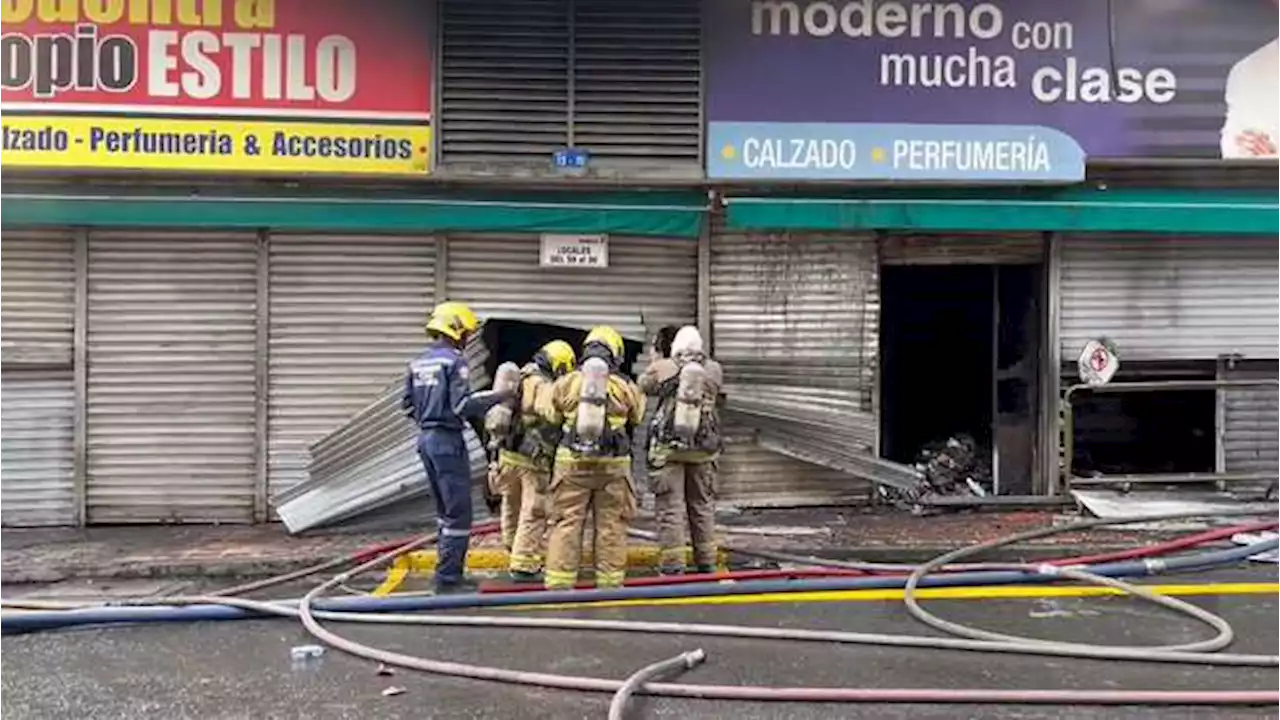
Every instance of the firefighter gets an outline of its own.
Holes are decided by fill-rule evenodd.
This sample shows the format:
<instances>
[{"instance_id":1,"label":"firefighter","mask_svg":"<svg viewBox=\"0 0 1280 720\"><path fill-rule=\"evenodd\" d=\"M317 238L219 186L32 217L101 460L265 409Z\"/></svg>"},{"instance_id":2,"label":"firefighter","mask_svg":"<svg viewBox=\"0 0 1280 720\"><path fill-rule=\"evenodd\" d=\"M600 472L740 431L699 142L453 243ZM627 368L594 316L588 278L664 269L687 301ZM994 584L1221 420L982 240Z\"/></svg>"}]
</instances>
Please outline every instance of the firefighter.
<instances>
[{"instance_id":1,"label":"firefighter","mask_svg":"<svg viewBox=\"0 0 1280 720\"><path fill-rule=\"evenodd\" d=\"M589 507L594 514L596 587L619 587L625 578L627 525L636 512L636 498L631 483L631 436L643 418L644 398L634 383L618 372L624 357L624 341L615 329L603 326L591 329L583 345L581 363L576 370L556 381L549 391L539 397L538 412L546 422L563 428L550 487L552 526L544 579L546 589L570 589L576 581L581 559L583 528Z\"/></svg>"},{"instance_id":2,"label":"firefighter","mask_svg":"<svg viewBox=\"0 0 1280 720\"><path fill-rule=\"evenodd\" d=\"M517 389L515 396L505 403L490 409L486 415L486 427L496 448L494 488L502 497L501 524L503 539L510 554L509 571L516 582L533 582L541 579L546 528L546 496L561 427L543 422L537 415L536 400L539 394L549 390L553 382L574 369L576 358L572 347L564 341L556 340L545 344L524 367L519 369L511 380L499 379L494 384L513 382Z\"/></svg>"},{"instance_id":3,"label":"firefighter","mask_svg":"<svg viewBox=\"0 0 1280 720\"><path fill-rule=\"evenodd\" d=\"M468 381L468 368L461 351L470 335L478 329L478 320L468 306L459 302L443 302L435 307L425 327L430 345L409 364L401 407L419 428L417 447L436 505L438 536L438 560L435 578L436 592L449 593L474 590L475 586L464 579L465 560L468 549L472 517L470 460L463 432L464 418L480 413L505 396L498 392L471 393Z\"/></svg>"},{"instance_id":4,"label":"firefighter","mask_svg":"<svg viewBox=\"0 0 1280 720\"><path fill-rule=\"evenodd\" d=\"M699 574L715 572L717 549L714 535L715 513L714 485L722 440L718 407L722 399L723 376L721 365L705 355L701 335L695 327L685 326L678 331L671 344L669 357L656 358L647 366L638 383L645 395L656 396L658 405L649 429L648 465L655 497L655 508L660 549L660 573L679 574L684 572L691 536L693 561Z\"/></svg>"}]
</instances>

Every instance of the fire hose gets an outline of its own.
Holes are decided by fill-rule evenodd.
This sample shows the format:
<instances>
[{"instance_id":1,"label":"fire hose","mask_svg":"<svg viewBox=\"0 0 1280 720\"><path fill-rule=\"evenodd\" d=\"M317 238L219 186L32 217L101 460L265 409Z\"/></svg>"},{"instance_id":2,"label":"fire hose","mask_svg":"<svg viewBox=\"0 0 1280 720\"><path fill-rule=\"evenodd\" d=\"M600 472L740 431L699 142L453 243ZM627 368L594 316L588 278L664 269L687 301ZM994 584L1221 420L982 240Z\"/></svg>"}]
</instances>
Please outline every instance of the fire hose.
<instances>
[{"instance_id":1,"label":"fire hose","mask_svg":"<svg viewBox=\"0 0 1280 720\"><path fill-rule=\"evenodd\" d=\"M336 635L319 624L318 620L407 624L511 626L658 632L813 641L851 642L1027 654L1224 665L1277 666L1277 657L1207 653L1230 642L1230 625L1208 612L1193 616L1220 631L1214 639L1164 648L1122 648L1021 639L993 640L901 636L670 623L617 623L568 619L373 614L386 611L577 602L640 597L698 596L867 587L903 587L911 603L916 586L1060 580L1064 572L1037 565L1033 573L1020 566L1013 570L979 570L929 576L932 568L981 550L1046 535L1092 527L1188 517L1182 514L1083 523L1018 535L955 552L924 565L907 578L867 577L681 585L578 592L547 592L431 598L351 598L319 600L325 592L402 553L428 544L431 538L421 538L314 587L297 605L218 597L172 598L163 606L113 606L55 612L6 614L0 620L0 628L6 633L82 624L199 619L235 619L265 614L297 616L314 636L346 652L380 661L443 674L572 689L617 693L625 684L614 680L533 673L424 659L367 647ZM756 700L1071 703L1276 704L1280 696L1273 692L1184 692L945 690L884 690L832 688L761 688L649 683L642 688L645 693L684 697ZM1111 586L1184 613L1190 604L1159 596L1113 578L1210 567L1233 562L1278 546L1272 539L1247 547L1172 558L1159 562L1122 561L1066 571L1073 577L1096 581L1098 577L1111 577Z\"/></svg>"}]
</instances>

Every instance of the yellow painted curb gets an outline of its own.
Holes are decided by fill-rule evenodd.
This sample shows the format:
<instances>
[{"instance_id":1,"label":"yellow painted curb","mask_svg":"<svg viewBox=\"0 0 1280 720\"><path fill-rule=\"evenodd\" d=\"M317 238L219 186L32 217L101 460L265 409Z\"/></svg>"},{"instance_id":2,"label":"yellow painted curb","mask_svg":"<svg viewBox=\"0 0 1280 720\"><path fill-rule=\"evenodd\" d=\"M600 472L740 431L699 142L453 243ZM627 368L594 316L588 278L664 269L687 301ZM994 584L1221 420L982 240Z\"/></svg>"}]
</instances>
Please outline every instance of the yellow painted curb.
<instances>
[{"instance_id":1,"label":"yellow painted curb","mask_svg":"<svg viewBox=\"0 0 1280 720\"><path fill-rule=\"evenodd\" d=\"M386 577L380 585L371 592L373 596L381 597L389 595L399 588L408 574L409 570L408 564L403 556L395 559L392 566L388 571Z\"/></svg>"},{"instance_id":2,"label":"yellow painted curb","mask_svg":"<svg viewBox=\"0 0 1280 720\"><path fill-rule=\"evenodd\" d=\"M506 550L493 548L478 548L469 551L467 557L467 569L474 570L506 571L509 563L509 555ZM627 560L627 567L634 569L656 567L659 563L659 549L655 546L633 546L628 549ZM416 551L401 557L407 562L407 568L410 573L427 573L434 572L437 561L437 554L433 551ZM592 553L584 552L581 563L583 567L591 567L594 562ZM727 553L721 552L718 560L722 566L727 560ZM686 562L692 563L691 553Z\"/></svg>"},{"instance_id":3,"label":"yellow painted curb","mask_svg":"<svg viewBox=\"0 0 1280 720\"><path fill-rule=\"evenodd\" d=\"M777 603L902 600L903 589L869 589L859 590L770 593L705 597L671 598L607 601L590 603L532 605L508 608L524 610L579 608L599 608L698 605L733 605ZM956 600L1123 596L1123 592L1109 587L1044 585L1003 585L962 587L924 588L917 590L916 597L923 599L943 599ZM1212 595L1280 594L1280 583L1217 583L1213 584L1182 584L1142 586L1156 594L1175 596Z\"/></svg>"},{"instance_id":4,"label":"yellow painted curb","mask_svg":"<svg viewBox=\"0 0 1280 720\"><path fill-rule=\"evenodd\" d=\"M435 551L415 551L396 558L380 585L371 594L375 596L388 596L396 591L410 574L430 574L434 572L438 559ZM509 565L509 554L505 549L479 548L468 551L467 568L474 571L506 571ZM633 546L628 549L627 564L628 569L651 569L659 565L659 549L654 546ZM592 553L585 553L581 563L584 568L592 568L594 560ZM721 551L718 558L718 566L722 569L727 565L728 553ZM686 563L692 563L691 550L686 559Z\"/></svg>"}]
</instances>

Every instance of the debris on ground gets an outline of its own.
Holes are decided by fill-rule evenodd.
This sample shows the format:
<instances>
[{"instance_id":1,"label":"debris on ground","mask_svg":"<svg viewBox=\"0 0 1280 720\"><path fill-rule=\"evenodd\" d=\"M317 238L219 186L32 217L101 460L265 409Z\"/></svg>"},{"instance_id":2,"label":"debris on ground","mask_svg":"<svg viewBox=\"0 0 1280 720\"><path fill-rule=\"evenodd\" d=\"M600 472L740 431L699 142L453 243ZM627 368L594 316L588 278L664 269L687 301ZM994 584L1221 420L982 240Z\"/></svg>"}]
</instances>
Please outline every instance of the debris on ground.
<instances>
[{"instance_id":1,"label":"debris on ground","mask_svg":"<svg viewBox=\"0 0 1280 720\"><path fill-rule=\"evenodd\" d=\"M382 690L382 696L387 697L391 697L400 695L406 693L406 688L399 686L391 686Z\"/></svg>"},{"instance_id":2,"label":"debris on ground","mask_svg":"<svg viewBox=\"0 0 1280 720\"><path fill-rule=\"evenodd\" d=\"M395 669L385 664L379 664L375 673L380 676L390 676L395 675Z\"/></svg>"},{"instance_id":3,"label":"debris on ground","mask_svg":"<svg viewBox=\"0 0 1280 720\"><path fill-rule=\"evenodd\" d=\"M324 653L326 649L322 646L316 645L302 645L292 647L290 652L293 660L302 660L321 657Z\"/></svg>"},{"instance_id":4,"label":"debris on ground","mask_svg":"<svg viewBox=\"0 0 1280 720\"><path fill-rule=\"evenodd\" d=\"M300 645L291 648L290 653L292 664L293 671L314 671L320 666L325 650L324 646L314 645Z\"/></svg>"},{"instance_id":5,"label":"debris on ground","mask_svg":"<svg viewBox=\"0 0 1280 720\"><path fill-rule=\"evenodd\" d=\"M1263 532L1261 533L1237 533L1230 538L1235 545L1251 545L1277 539L1280 535L1275 532ZM1248 557L1249 561L1280 564L1280 549L1274 549Z\"/></svg>"},{"instance_id":6,"label":"debris on ground","mask_svg":"<svg viewBox=\"0 0 1280 720\"><path fill-rule=\"evenodd\" d=\"M927 443L917 454L913 467L922 474L924 479L919 486L910 490L880 484L877 489L880 498L890 504L906 509L913 509L921 498L942 496L965 496L984 497L992 494L993 479L988 450L977 442L971 435L960 433L943 440Z\"/></svg>"}]
</instances>

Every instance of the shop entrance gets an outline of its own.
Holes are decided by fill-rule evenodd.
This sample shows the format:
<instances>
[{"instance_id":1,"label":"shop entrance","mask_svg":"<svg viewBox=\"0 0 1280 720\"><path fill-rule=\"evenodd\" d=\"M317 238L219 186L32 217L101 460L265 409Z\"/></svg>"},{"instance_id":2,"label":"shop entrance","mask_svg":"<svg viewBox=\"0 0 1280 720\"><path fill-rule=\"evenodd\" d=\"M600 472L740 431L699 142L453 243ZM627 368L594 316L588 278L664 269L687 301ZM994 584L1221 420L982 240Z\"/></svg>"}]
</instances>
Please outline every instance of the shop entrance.
<instances>
[{"instance_id":1,"label":"shop entrance","mask_svg":"<svg viewBox=\"0 0 1280 720\"><path fill-rule=\"evenodd\" d=\"M881 456L898 463L913 464L951 439L967 442L971 437L976 471L985 490L1002 494L1030 494L1034 458L1039 356L1039 306L1041 265L950 264L946 265L887 265L882 268L881 353Z\"/></svg>"},{"instance_id":2,"label":"shop entrance","mask_svg":"<svg viewBox=\"0 0 1280 720\"><path fill-rule=\"evenodd\" d=\"M562 340L569 343L578 355L588 331L565 326L506 319L487 320L480 335L488 354L485 364L486 374L491 378L496 372L498 365L504 362L512 362L523 367L544 344L556 340ZM624 339L625 357L622 366L623 372L628 374L643 350L642 344L636 341ZM674 328L668 331L664 328L668 338L674 336Z\"/></svg>"}]
</instances>

